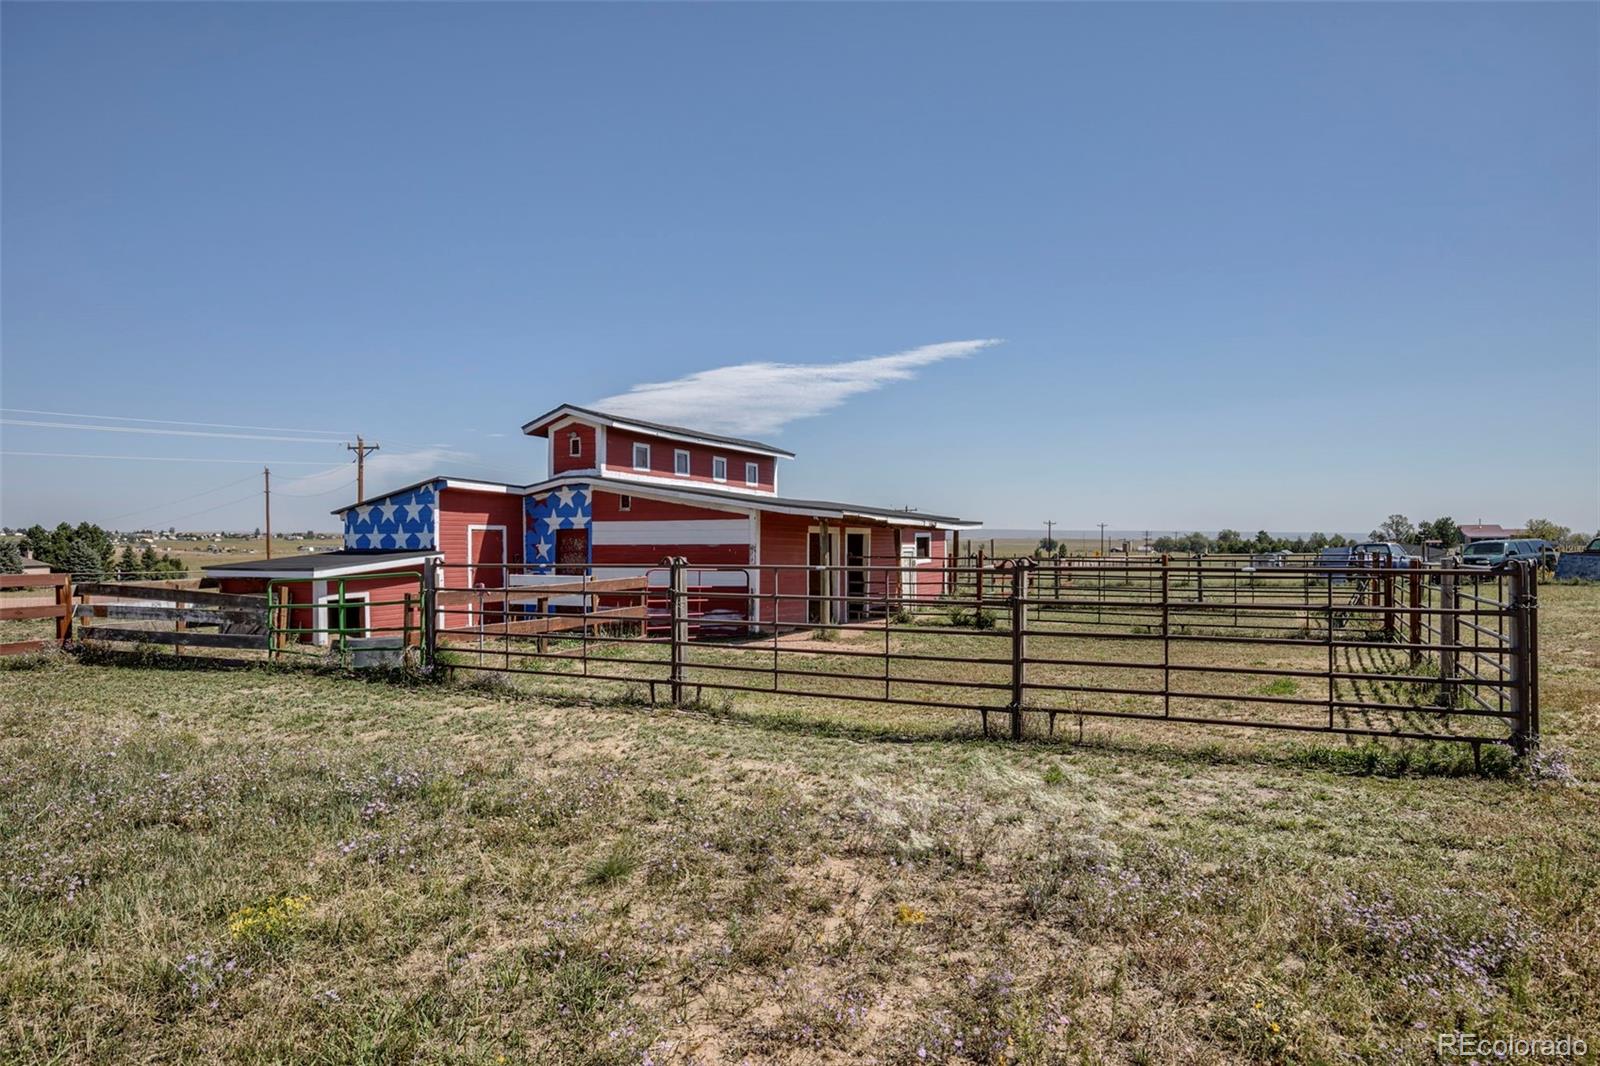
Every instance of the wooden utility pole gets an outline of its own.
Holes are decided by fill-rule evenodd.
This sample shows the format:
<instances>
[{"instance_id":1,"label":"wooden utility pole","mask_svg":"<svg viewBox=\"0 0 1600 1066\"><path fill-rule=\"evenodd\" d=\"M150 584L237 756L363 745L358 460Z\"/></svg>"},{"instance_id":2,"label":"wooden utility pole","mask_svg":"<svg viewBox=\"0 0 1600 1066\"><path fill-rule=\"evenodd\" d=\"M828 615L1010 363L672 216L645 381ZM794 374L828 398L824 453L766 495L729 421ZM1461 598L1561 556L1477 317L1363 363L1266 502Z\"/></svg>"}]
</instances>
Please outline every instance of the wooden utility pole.
<instances>
[{"instance_id":1,"label":"wooden utility pole","mask_svg":"<svg viewBox=\"0 0 1600 1066\"><path fill-rule=\"evenodd\" d=\"M364 463L366 454L380 449L378 444L366 445L363 438L358 434L355 445L346 444L347 450L355 452L358 471L357 481L358 495L357 503L364 503Z\"/></svg>"},{"instance_id":2,"label":"wooden utility pole","mask_svg":"<svg viewBox=\"0 0 1600 1066\"><path fill-rule=\"evenodd\" d=\"M1047 551L1053 551L1055 547L1053 539L1053 520L1045 520L1045 524L1047 529L1047 534L1045 540L1045 547Z\"/></svg>"},{"instance_id":3,"label":"wooden utility pole","mask_svg":"<svg viewBox=\"0 0 1600 1066\"><path fill-rule=\"evenodd\" d=\"M263 467L264 493L265 522L264 529L266 558L272 559L272 540L270 498L270 468Z\"/></svg>"}]
</instances>

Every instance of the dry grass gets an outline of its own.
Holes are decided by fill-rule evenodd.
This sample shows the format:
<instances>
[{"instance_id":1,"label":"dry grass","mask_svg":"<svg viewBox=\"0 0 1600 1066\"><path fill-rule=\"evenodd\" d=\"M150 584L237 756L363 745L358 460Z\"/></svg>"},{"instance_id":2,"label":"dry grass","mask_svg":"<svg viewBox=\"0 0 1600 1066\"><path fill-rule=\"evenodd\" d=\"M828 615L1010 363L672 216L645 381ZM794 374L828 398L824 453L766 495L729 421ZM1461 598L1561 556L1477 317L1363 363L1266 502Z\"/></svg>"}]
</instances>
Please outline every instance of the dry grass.
<instances>
[{"instance_id":1,"label":"dry grass","mask_svg":"<svg viewBox=\"0 0 1600 1066\"><path fill-rule=\"evenodd\" d=\"M1349 771L1400 768L1390 753L1288 737L1090 721L1083 736L1009 745L977 738L971 717L865 705L738 699L686 711L652 710L626 698L580 701L575 681L547 679L548 700L496 686L400 685L292 670L218 671L56 662L0 676L0 1061L720 1062L1183 1062L1428 1060L1438 1030L1524 1036L1576 1033L1600 1044L1600 937L1595 924L1600 819L1600 598L1591 588L1544 589L1544 727L1580 782Z\"/></svg>"}]
</instances>

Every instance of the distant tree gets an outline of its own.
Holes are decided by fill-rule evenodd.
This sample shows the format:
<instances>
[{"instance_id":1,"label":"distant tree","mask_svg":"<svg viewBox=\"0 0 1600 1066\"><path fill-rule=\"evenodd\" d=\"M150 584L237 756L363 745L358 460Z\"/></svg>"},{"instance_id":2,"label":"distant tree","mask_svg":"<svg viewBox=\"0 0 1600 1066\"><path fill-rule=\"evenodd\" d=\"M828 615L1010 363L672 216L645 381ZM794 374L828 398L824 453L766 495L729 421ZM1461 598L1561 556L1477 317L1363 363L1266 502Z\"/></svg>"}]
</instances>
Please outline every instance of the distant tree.
<instances>
[{"instance_id":1,"label":"distant tree","mask_svg":"<svg viewBox=\"0 0 1600 1066\"><path fill-rule=\"evenodd\" d=\"M77 581L96 581L103 578L107 569L105 561L97 545L89 539L73 539L69 544L61 567L73 576Z\"/></svg>"},{"instance_id":2,"label":"distant tree","mask_svg":"<svg viewBox=\"0 0 1600 1066\"><path fill-rule=\"evenodd\" d=\"M152 546L146 545L140 555L137 569L141 572L152 572L157 569L159 562L156 552Z\"/></svg>"},{"instance_id":3,"label":"distant tree","mask_svg":"<svg viewBox=\"0 0 1600 1066\"><path fill-rule=\"evenodd\" d=\"M118 559L116 569L120 577L126 578L133 577L138 569L138 558L131 544L125 545Z\"/></svg>"},{"instance_id":4,"label":"distant tree","mask_svg":"<svg viewBox=\"0 0 1600 1066\"><path fill-rule=\"evenodd\" d=\"M1344 547L1351 546L1351 541L1341 534L1335 534L1327 539L1327 546L1332 547Z\"/></svg>"},{"instance_id":5,"label":"distant tree","mask_svg":"<svg viewBox=\"0 0 1600 1066\"><path fill-rule=\"evenodd\" d=\"M1568 539L1571 535L1571 531L1568 527L1562 526L1549 519L1536 518L1528 520L1525 524L1527 534L1530 538L1543 539L1559 545Z\"/></svg>"},{"instance_id":6,"label":"distant tree","mask_svg":"<svg viewBox=\"0 0 1600 1066\"><path fill-rule=\"evenodd\" d=\"M0 542L0 573L15 574L22 572L22 557L18 542L8 538Z\"/></svg>"},{"instance_id":7,"label":"distant tree","mask_svg":"<svg viewBox=\"0 0 1600 1066\"><path fill-rule=\"evenodd\" d=\"M1420 522L1417 532L1422 540L1437 540L1444 548L1458 547L1466 541L1458 525L1452 517L1445 516L1429 521Z\"/></svg>"},{"instance_id":8,"label":"distant tree","mask_svg":"<svg viewBox=\"0 0 1600 1066\"><path fill-rule=\"evenodd\" d=\"M1396 513L1389 516L1371 535L1371 539L1401 543L1413 543L1417 536L1417 529L1406 516Z\"/></svg>"}]
</instances>

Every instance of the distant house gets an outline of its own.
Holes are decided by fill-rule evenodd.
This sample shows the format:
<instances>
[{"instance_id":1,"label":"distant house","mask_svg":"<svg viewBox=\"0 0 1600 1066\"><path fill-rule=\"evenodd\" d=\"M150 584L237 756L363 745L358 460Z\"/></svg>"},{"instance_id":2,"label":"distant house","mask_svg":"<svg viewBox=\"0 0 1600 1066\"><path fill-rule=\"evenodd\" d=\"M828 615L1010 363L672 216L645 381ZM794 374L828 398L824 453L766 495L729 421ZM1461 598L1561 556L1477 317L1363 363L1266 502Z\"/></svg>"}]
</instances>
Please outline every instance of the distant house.
<instances>
[{"instance_id":1,"label":"distant house","mask_svg":"<svg viewBox=\"0 0 1600 1066\"><path fill-rule=\"evenodd\" d=\"M1470 524L1459 527L1467 543L1481 541L1498 540L1521 537L1525 534L1521 529L1509 529L1496 524Z\"/></svg>"},{"instance_id":2,"label":"distant house","mask_svg":"<svg viewBox=\"0 0 1600 1066\"><path fill-rule=\"evenodd\" d=\"M770 444L562 405L524 424L522 433L549 441L546 476L530 484L505 484L450 477L433 477L339 508L345 533L342 551L206 567L227 592L260 593L270 579L297 578L288 594L323 611L342 587L346 596L399 598L416 580L394 576L444 562L439 582L445 588L501 588L572 580L570 575L665 578L661 560L671 555L708 568L699 577L731 611L764 622L825 621L817 600L821 567L841 569L844 588L828 615L849 621L886 609L891 578L897 592L914 597L938 595L946 579L947 535L979 523L907 509L783 496L778 491L779 464L794 455ZM394 617L357 622L358 626L396 625L401 607L392 606ZM459 614L440 619L446 628L470 623Z\"/></svg>"}]
</instances>

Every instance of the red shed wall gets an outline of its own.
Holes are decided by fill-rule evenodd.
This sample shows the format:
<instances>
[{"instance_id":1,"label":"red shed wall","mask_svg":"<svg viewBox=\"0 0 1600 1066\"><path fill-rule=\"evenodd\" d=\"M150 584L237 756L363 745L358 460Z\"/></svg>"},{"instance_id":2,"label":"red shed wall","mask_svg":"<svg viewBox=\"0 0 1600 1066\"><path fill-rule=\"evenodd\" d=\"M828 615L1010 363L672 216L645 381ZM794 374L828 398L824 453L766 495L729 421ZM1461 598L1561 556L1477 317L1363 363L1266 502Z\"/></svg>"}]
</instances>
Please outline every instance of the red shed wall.
<instances>
[{"instance_id":1,"label":"red shed wall","mask_svg":"<svg viewBox=\"0 0 1600 1066\"><path fill-rule=\"evenodd\" d=\"M761 594L765 597L775 595L805 597L808 587L808 575L804 569L772 570L765 567L782 566L804 567L807 561L807 536L812 520L804 516L766 512L760 518L759 561L763 568L760 573ZM807 616L807 602L803 599L781 599L776 602L776 619L781 622L805 623ZM764 598L760 602L760 620L774 621L774 601Z\"/></svg>"},{"instance_id":2,"label":"red shed wall","mask_svg":"<svg viewBox=\"0 0 1600 1066\"><path fill-rule=\"evenodd\" d=\"M442 585L449 588L468 588L468 527L475 525L496 525L505 527L506 562L519 564L522 560L523 532L523 497L517 494L484 492L448 487L442 492L439 511L439 548L444 554Z\"/></svg>"},{"instance_id":3,"label":"red shed wall","mask_svg":"<svg viewBox=\"0 0 1600 1066\"><path fill-rule=\"evenodd\" d=\"M420 625L420 618L416 604L419 594L419 581L415 578L389 577L372 579L343 578L343 590L346 595L365 594L368 598L367 624L369 636L398 637L407 623L406 596L414 602L410 609L409 624L413 629ZM324 595L337 596L340 590L340 579L329 579Z\"/></svg>"}]
</instances>

